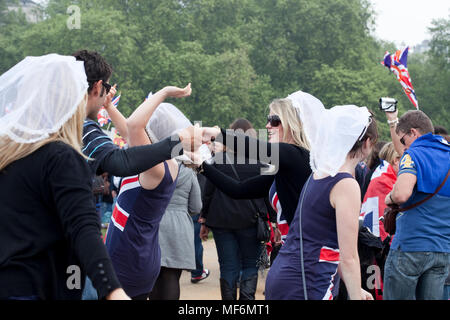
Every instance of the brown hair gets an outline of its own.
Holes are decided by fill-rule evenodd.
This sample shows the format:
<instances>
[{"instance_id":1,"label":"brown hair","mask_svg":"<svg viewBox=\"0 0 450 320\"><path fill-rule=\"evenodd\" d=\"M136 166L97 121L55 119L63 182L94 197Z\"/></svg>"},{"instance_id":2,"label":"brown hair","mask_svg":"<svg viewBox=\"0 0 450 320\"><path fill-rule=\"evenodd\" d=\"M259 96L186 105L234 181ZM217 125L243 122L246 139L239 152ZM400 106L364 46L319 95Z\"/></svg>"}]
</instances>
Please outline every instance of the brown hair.
<instances>
[{"instance_id":1,"label":"brown hair","mask_svg":"<svg viewBox=\"0 0 450 320\"><path fill-rule=\"evenodd\" d=\"M374 170L379 164L379 160L381 157L380 153L382 149L386 144L388 142L384 141L379 141L377 142L376 142L371 153L368 158L367 165L371 170Z\"/></svg>"},{"instance_id":2,"label":"brown hair","mask_svg":"<svg viewBox=\"0 0 450 320\"><path fill-rule=\"evenodd\" d=\"M239 129L244 131L244 133L250 136L255 137L256 137L256 132L251 122L246 119L242 118L238 118L230 124L230 129L237 130Z\"/></svg>"},{"instance_id":3,"label":"brown hair","mask_svg":"<svg viewBox=\"0 0 450 320\"><path fill-rule=\"evenodd\" d=\"M371 113L370 111L371 115L369 119L369 123L367 129L367 131L365 127L366 132L365 132L364 136L357 141L356 142L348 154L352 157L356 157L355 156L360 149L361 149L367 139L368 140L370 137L372 145L375 145L377 141L378 137L378 133L376 120L373 116L372 111Z\"/></svg>"},{"instance_id":4,"label":"brown hair","mask_svg":"<svg viewBox=\"0 0 450 320\"><path fill-rule=\"evenodd\" d=\"M407 133L413 128L417 129L422 135L426 134L430 132L434 132L434 128L432 123L429 117L423 112L419 110L410 110L400 117L399 121L396 128L396 133L399 134L400 132Z\"/></svg>"}]
</instances>

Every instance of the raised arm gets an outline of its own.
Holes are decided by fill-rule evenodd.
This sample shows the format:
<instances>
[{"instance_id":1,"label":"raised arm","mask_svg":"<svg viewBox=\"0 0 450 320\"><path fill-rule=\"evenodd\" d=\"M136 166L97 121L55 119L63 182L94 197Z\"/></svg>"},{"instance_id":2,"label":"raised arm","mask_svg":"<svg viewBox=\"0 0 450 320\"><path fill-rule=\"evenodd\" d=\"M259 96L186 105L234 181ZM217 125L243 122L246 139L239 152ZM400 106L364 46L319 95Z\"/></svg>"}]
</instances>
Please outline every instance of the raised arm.
<instances>
[{"instance_id":1,"label":"raised arm","mask_svg":"<svg viewBox=\"0 0 450 320\"><path fill-rule=\"evenodd\" d=\"M127 141L128 137L127 120L117 108L113 105L112 100L116 94L116 83L111 89L106 98L104 107L112 121L115 127L123 138Z\"/></svg>"},{"instance_id":2,"label":"raised arm","mask_svg":"<svg viewBox=\"0 0 450 320\"><path fill-rule=\"evenodd\" d=\"M128 135L128 142L131 147L151 144L151 141L146 131L147 124L156 108L168 97L175 97L179 98L189 96L191 93L191 87L189 83L185 88L169 87L165 87L150 97L136 109L128 119L127 121ZM164 175L165 169L163 163L161 163L141 173L139 179L143 188L148 189L153 189L158 185Z\"/></svg>"},{"instance_id":3,"label":"raised arm","mask_svg":"<svg viewBox=\"0 0 450 320\"><path fill-rule=\"evenodd\" d=\"M389 126L390 130L391 137L394 147L395 151L401 156L404 152L406 148L405 147L400 141L400 137L397 135L396 130L396 126L398 122L398 110L394 111L396 112L385 112Z\"/></svg>"},{"instance_id":4,"label":"raised arm","mask_svg":"<svg viewBox=\"0 0 450 320\"><path fill-rule=\"evenodd\" d=\"M128 135L129 135L128 143L132 146L136 146L150 144L151 142L145 130L147 124L153 113L156 109L166 98L171 97L180 98L189 96L191 93L191 85L190 83L183 89L177 87L169 86L162 89L150 97L137 108L127 120Z\"/></svg>"}]
</instances>

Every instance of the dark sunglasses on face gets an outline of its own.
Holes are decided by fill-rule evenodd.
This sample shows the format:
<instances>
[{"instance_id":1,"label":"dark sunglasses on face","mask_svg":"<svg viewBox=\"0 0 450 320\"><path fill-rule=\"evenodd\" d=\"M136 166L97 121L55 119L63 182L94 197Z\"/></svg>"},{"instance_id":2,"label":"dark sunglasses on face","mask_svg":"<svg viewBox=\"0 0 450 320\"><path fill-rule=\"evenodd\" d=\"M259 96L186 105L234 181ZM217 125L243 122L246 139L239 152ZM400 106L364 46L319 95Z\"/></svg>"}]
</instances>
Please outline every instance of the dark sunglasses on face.
<instances>
[{"instance_id":1,"label":"dark sunglasses on face","mask_svg":"<svg viewBox=\"0 0 450 320\"><path fill-rule=\"evenodd\" d=\"M106 90L106 94L110 94L109 93L112 87L109 83L102 81L102 85L104 86Z\"/></svg>"},{"instance_id":2,"label":"dark sunglasses on face","mask_svg":"<svg viewBox=\"0 0 450 320\"><path fill-rule=\"evenodd\" d=\"M110 94L109 93L112 87L110 84L104 81L102 81L102 85L105 89L106 90L106 94ZM89 79L88 78L88 82L89 82L91 86L92 85L96 82L102 80L102 79L93 80Z\"/></svg>"},{"instance_id":3,"label":"dark sunglasses on face","mask_svg":"<svg viewBox=\"0 0 450 320\"><path fill-rule=\"evenodd\" d=\"M409 132L405 134L401 137L403 138L400 138L400 140L401 144L406 146L404 139L405 136L410 134L409 133Z\"/></svg>"},{"instance_id":4,"label":"dark sunglasses on face","mask_svg":"<svg viewBox=\"0 0 450 320\"><path fill-rule=\"evenodd\" d=\"M267 123L271 123L269 124L273 127L276 127L280 125L281 124L281 120L279 116L277 115L269 115L267 118Z\"/></svg>"}]
</instances>

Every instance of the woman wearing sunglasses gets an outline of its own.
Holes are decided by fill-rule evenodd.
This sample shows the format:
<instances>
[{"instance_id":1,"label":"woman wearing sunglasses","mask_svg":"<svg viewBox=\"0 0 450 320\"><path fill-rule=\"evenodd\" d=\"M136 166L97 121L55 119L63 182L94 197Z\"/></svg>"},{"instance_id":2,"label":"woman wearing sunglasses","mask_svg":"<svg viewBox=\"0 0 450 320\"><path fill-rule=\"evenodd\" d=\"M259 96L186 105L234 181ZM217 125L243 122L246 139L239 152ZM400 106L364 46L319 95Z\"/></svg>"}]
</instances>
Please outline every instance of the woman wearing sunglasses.
<instances>
[{"instance_id":1,"label":"woman wearing sunglasses","mask_svg":"<svg viewBox=\"0 0 450 320\"><path fill-rule=\"evenodd\" d=\"M219 189L231 197L237 199L252 199L266 197L268 194L272 206L277 213L277 219L278 227L275 225L275 243L280 244L287 233L289 225L292 221L303 185L311 173L309 162L309 147L303 129L298 110L294 109L290 99L276 99L269 106L269 113L266 128L268 132L268 142L264 141L231 131L217 128L203 128L203 141L207 142L211 140L219 141L239 154L243 153L243 157L264 162L265 155L272 160L270 164L276 166L273 174L264 174L241 181L236 180L224 174L207 163L201 164L205 176ZM240 149L241 145L245 147Z\"/></svg>"}]
</instances>

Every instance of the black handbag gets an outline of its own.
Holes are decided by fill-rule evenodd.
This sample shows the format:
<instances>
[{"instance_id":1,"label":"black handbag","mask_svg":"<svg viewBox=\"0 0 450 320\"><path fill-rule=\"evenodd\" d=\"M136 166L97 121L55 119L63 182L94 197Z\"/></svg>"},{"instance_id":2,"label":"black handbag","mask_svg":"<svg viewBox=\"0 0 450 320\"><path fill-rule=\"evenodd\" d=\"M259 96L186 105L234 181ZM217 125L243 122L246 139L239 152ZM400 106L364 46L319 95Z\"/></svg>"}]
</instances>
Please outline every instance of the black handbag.
<instances>
[{"instance_id":1,"label":"black handbag","mask_svg":"<svg viewBox=\"0 0 450 320\"><path fill-rule=\"evenodd\" d=\"M390 235L394 235L396 231L396 218L399 212L407 211L419 206L424 203L430 199L439 192L446 182L450 174L450 170L449 170L444 180L434 193L427 196L427 197L420 201L407 207L401 208L396 204L391 205L385 208L383 218L383 223L385 231Z\"/></svg>"},{"instance_id":2,"label":"black handbag","mask_svg":"<svg viewBox=\"0 0 450 320\"><path fill-rule=\"evenodd\" d=\"M251 204L256 212L255 216L257 227L257 233L256 237L258 241L260 241L264 243L269 242L271 234L270 228L268 223L268 219L263 219L265 217L267 218L267 213L261 213L258 206L255 203L253 199L248 199L248 200ZM227 154L225 154L237 179L240 180L240 178L233 164L229 159Z\"/></svg>"}]
</instances>

